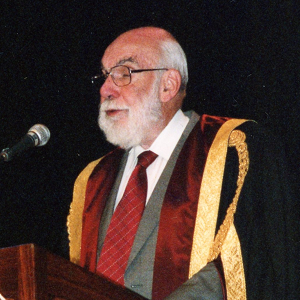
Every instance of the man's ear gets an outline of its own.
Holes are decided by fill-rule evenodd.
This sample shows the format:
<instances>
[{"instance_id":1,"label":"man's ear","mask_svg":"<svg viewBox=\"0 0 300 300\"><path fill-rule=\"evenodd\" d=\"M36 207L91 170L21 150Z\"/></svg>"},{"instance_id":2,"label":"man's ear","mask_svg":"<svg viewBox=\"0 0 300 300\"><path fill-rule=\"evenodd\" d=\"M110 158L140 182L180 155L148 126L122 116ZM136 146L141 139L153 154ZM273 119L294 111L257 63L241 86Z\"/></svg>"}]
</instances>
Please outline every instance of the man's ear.
<instances>
[{"instance_id":1,"label":"man's ear","mask_svg":"<svg viewBox=\"0 0 300 300\"><path fill-rule=\"evenodd\" d=\"M167 102L172 99L176 96L180 88L181 84L181 76L178 70L172 69L168 69L163 75L161 81L160 94L160 98L161 102Z\"/></svg>"}]
</instances>

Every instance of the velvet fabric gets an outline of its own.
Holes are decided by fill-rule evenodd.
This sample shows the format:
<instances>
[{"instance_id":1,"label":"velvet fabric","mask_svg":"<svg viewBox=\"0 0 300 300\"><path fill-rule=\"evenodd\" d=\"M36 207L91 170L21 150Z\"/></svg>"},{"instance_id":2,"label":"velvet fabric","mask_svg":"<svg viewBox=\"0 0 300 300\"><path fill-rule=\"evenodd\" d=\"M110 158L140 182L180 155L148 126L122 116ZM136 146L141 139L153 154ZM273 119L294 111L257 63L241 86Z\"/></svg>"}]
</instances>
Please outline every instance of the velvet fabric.
<instances>
[{"instance_id":1,"label":"velvet fabric","mask_svg":"<svg viewBox=\"0 0 300 300\"><path fill-rule=\"evenodd\" d=\"M98 235L101 218L108 197L113 186L114 182L119 170L119 166L123 155L125 151L119 148L117 148L105 156L94 169L89 179L86 190L86 196L83 214L81 252L80 265L92 272L96 272L97 250Z\"/></svg>"},{"instance_id":2,"label":"velvet fabric","mask_svg":"<svg viewBox=\"0 0 300 300\"><path fill-rule=\"evenodd\" d=\"M203 115L190 134L185 144L180 153L167 189L161 212L157 243L155 258L153 282L153 295L152 299L158 300L163 299L188 279L191 251L193 240L194 229L202 177L208 152L215 136L221 125L228 119Z\"/></svg>"}]
</instances>

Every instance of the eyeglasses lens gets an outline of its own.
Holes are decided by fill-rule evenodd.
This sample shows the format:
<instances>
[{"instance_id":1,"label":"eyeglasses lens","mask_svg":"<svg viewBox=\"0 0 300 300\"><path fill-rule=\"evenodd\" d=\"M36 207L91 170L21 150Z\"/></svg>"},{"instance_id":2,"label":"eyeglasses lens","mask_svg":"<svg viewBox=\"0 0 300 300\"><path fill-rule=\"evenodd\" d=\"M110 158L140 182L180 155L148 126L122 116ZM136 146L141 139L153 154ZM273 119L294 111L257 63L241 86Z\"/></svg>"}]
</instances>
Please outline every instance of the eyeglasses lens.
<instances>
[{"instance_id":1,"label":"eyeglasses lens","mask_svg":"<svg viewBox=\"0 0 300 300\"><path fill-rule=\"evenodd\" d=\"M130 71L128 67L124 66L117 66L113 68L112 67L110 74L111 75L114 82L117 86L124 86L129 84L131 79L130 76Z\"/></svg>"},{"instance_id":2,"label":"eyeglasses lens","mask_svg":"<svg viewBox=\"0 0 300 300\"><path fill-rule=\"evenodd\" d=\"M113 82L118 86L124 86L130 84L131 80L131 76L129 67L123 66L114 66L109 73L104 72L104 71L99 75L97 75L91 78L92 83L98 88L100 88L104 83L108 76L111 75Z\"/></svg>"}]
</instances>

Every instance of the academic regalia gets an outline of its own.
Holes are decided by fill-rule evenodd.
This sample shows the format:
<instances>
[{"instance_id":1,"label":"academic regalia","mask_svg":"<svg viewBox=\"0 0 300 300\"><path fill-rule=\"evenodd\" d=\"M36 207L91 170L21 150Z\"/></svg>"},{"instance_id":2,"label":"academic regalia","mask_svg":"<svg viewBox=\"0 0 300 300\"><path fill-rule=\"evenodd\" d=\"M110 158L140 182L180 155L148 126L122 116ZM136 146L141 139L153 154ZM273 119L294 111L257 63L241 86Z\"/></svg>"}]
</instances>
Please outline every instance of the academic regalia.
<instances>
[{"instance_id":1,"label":"academic regalia","mask_svg":"<svg viewBox=\"0 0 300 300\"><path fill-rule=\"evenodd\" d=\"M296 249L298 237L295 228L296 224L297 204L284 181L288 178L283 164L270 140L270 136L263 133L255 122L203 115L199 118L193 113L191 118L194 123L178 154L164 194L159 220L153 270L153 279L152 298L158 300L164 298L202 269L211 261L215 263L226 285L227 299L295 299L297 279L296 264ZM74 191L74 200L69 218L71 249L71 260L92 271L96 270L98 239L101 217L111 190L116 180L126 152L118 147L103 158L90 164L77 179ZM233 221L222 227L228 215L228 208L236 197L236 210ZM245 138L233 147L228 147L228 142L233 131L240 137ZM237 147L246 147L241 153L249 153L248 159L238 157ZM237 181L241 168L244 177L239 187ZM218 251L217 242L221 245Z\"/></svg>"}]
</instances>

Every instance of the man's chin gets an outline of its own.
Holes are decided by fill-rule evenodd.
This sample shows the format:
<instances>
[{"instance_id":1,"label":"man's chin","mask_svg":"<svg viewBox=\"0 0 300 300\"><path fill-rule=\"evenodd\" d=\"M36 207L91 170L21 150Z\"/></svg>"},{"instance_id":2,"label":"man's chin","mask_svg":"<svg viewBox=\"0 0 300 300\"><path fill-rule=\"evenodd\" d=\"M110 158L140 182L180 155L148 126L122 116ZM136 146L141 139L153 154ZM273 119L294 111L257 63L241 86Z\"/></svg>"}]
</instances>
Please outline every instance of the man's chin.
<instances>
[{"instance_id":1,"label":"man's chin","mask_svg":"<svg viewBox=\"0 0 300 300\"><path fill-rule=\"evenodd\" d=\"M133 131L129 129L127 124L125 123L119 123L114 122L114 124L110 123L108 127L107 125L109 124L103 124L100 122L99 124L101 129L104 133L106 137L107 141L116 146L118 146L124 149L128 149L138 145L140 143L140 139L138 135L135 130Z\"/></svg>"},{"instance_id":2,"label":"man's chin","mask_svg":"<svg viewBox=\"0 0 300 300\"><path fill-rule=\"evenodd\" d=\"M116 146L118 146L126 150L127 150L140 144L140 141L135 137L130 138L128 135L110 135L106 134L106 137L107 141Z\"/></svg>"},{"instance_id":3,"label":"man's chin","mask_svg":"<svg viewBox=\"0 0 300 300\"><path fill-rule=\"evenodd\" d=\"M115 131L123 128L127 128L128 126L128 117L127 113L123 112L116 112L118 113L113 112L109 115L106 115L102 117L104 119L100 119L100 120L99 124L101 129L103 130L105 130L101 128L108 128Z\"/></svg>"}]
</instances>

